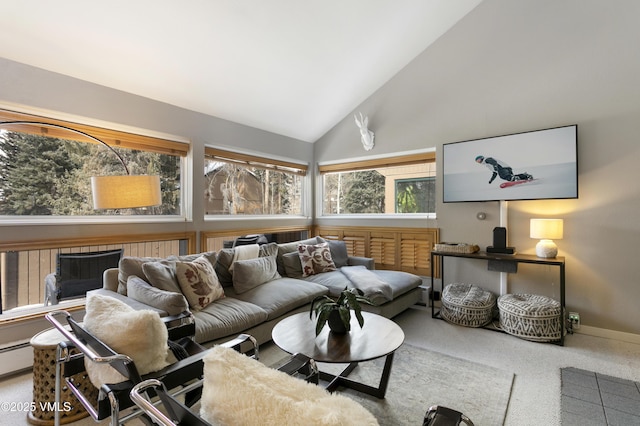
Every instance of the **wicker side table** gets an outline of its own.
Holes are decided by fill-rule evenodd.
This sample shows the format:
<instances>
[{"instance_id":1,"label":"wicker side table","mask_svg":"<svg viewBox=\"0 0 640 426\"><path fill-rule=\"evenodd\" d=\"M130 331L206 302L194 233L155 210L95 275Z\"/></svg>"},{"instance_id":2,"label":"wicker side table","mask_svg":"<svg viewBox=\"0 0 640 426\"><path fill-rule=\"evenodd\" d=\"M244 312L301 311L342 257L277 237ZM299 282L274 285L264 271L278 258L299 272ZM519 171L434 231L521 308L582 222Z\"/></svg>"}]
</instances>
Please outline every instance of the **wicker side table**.
<instances>
[{"instance_id":1,"label":"wicker side table","mask_svg":"<svg viewBox=\"0 0 640 426\"><path fill-rule=\"evenodd\" d=\"M62 424L70 423L88 416L87 412L82 405L64 383L62 383L61 394L61 406L55 407L55 389L56 355L58 344L65 338L54 328L37 333L30 341L34 353L33 376L33 390L34 410L29 412L27 416L29 423L36 425L54 425L55 409L60 410ZM98 391L91 383L87 375L81 373L75 376L74 380L82 385L88 393L94 392L97 401Z\"/></svg>"}]
</instances>

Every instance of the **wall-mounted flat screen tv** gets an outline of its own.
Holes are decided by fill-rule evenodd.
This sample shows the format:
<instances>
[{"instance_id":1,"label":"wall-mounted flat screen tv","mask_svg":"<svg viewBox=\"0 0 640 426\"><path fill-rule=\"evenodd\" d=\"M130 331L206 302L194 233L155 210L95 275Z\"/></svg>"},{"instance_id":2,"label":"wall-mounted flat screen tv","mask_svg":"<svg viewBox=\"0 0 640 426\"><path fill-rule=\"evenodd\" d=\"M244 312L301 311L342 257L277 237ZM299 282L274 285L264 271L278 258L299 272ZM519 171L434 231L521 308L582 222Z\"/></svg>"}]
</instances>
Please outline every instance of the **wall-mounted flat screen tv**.
<instances>
[{"instance_id":1,"label":"wall-mounted flat screen tv","mask_svg":"<svg viewBox=\"0 0 640 426\"><path fill-rule=\"evenodd\" d=\"M443 146L443 199L444 203L455 202L525 200L578 198L577 137L577 124L561 127L479 139L445 144Z\"/></svg>"}]
</instances>

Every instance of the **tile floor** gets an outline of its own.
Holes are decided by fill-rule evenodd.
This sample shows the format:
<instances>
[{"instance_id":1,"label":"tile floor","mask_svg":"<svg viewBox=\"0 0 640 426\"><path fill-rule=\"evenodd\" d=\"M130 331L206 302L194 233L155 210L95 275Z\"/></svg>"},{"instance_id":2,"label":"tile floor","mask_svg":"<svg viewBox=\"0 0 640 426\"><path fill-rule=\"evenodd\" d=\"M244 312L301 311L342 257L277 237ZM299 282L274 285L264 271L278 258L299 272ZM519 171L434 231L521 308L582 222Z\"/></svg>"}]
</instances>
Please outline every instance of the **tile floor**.
<instances>
[{"instance_id":1,"label":"tile floor","mask_svg":"<svg viewBox=\"0 0 640 426\"><path fill-rule=\"evenodd\" d=\"M636 382L576 368L562 368L561 373L561 383L562 405L561 416L563 426L576 426L605 425L609 426L620 425L627 426L640 425L640 382Z\"/></svg>"}]
</instances>

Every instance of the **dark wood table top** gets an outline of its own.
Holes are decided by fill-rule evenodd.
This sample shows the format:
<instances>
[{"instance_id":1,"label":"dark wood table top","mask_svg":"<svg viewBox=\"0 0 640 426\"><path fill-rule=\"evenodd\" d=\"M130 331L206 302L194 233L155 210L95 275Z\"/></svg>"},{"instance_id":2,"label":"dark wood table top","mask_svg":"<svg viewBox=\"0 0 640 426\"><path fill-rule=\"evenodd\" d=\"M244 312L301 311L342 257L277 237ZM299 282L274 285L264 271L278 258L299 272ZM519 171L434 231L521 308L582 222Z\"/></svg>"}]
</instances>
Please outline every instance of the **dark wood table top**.
<instances>
[{"instance_id":1,"label":"dark wood table top","mask_svg":"<svg viewBox=\"0 0 640 426\"><path fill-rule=\"evenodd\" d=\"M272 332L272 338L275 344L283 350L291 354L300 353L310 357L319 362L336 363L346 363L366 361L382 357L394 352L402 345L405 336L402 330L396 323L384 317L366 312L362 312L364 319L364 325L361 330L354 313L351 317L351 331L343 335L332 333L326 324L319 336L315 337L315 313L310 320L308 312L293 315L282 320L274 328Z\"/></svg>"}]
</instances>

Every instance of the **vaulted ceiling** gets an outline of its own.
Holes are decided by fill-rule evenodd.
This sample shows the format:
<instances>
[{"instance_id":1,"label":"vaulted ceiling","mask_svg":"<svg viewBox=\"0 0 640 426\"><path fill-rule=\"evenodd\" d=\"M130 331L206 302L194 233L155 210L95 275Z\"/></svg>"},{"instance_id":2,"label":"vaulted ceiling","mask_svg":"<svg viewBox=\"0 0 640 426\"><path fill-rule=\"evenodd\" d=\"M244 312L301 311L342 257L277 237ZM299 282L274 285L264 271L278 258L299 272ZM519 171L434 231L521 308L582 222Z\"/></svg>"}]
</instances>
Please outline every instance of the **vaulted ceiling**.
<instances>
[{"instance_id":1,"label":"vaulted ceiling","mask_svg":"<svg viewBox=\"0 0 640 426\"><path fill-rule=\"evenodd\" d=\"M317 140L475 7L482 0L237 0L121 0L99 1L73 0L20 0L4 2L0 18L0 56L12 60L181 107L309 142Z\"/></svg>"}]
</instances>

